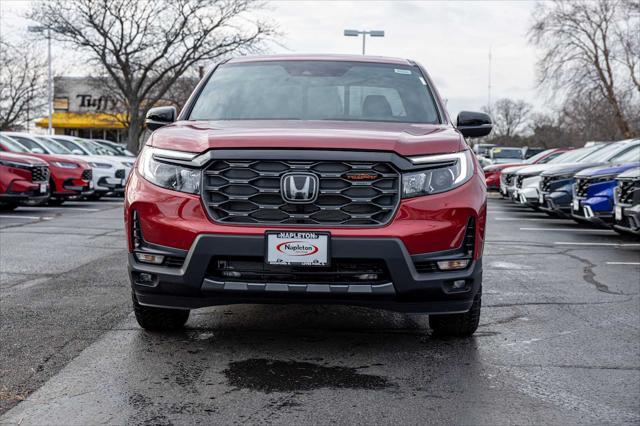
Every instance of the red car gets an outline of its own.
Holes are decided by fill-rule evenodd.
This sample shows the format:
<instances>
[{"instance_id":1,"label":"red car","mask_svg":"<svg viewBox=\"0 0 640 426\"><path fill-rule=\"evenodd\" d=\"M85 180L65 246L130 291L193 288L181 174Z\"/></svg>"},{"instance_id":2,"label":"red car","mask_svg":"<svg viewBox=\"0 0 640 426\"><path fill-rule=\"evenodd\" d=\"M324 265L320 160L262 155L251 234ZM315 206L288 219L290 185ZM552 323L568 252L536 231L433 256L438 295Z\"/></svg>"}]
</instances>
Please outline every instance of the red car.
<instances>
[{"instance_id":1,"label":"red car","mask_svg":"<svg viewBox=\"0 0 640 426\"><path fill-rule=\"evenodd\" d=\"M39 158L43 160L48 164L50 172L50 197L48 201L49 205L60 205L69 198L84 195L89 195L93 193L91 186L92 174L92 170L88 163L84 161L67 157L48 154L35 153L30 151L21 143L21 139L26 139L18 135L12 135L0 134L0 151L6 151L18 153L26 153L30 156Z\"/></svg>"},{"instance_id":2,"label":"red car","mask_svg":"<svg viewBox=\"0 0 640 426\"><path fill-rule=\"evenodd\" d=\"M43 161L35 157L19 154L0 152L0 210L6 211L15 209L19 204L29 201L45 201L49 196L48 182L49 180L49 170L47 164Z\"/></svg>"},{"instance_id":3,"label":"red car","mask_svg":"<svg viewBox=\"0 0 640 426\"><path fill-rule=\"evenodd\" d=\"M541 152L520 163L511 163L491 165L484 167L485 181L488 190L500 190L500 177L502 170L503 170L509 167L530 165L535 164L543 164L547 162L568 150L565 148L553 148Z\"/></svg>"},{"instance_id":4,"label":"red car","mask_svg":"<svg viewBox=\"0 0 640 426\"><path fill-rule=\"evenodd\" d=\"M134 310L139 324L146 329L178 329L188 320L189 310L206 306L243 303L340 303L430 314L430 326L438 334L468 336L477 329L481 307L482 261L486 216L486 190L482 171L464 138L488 135L493 125L486 114L461 111L454 126L426 70L411 60L358 56L275 56L238 58L219 65L204 78L178 117L174 107L157 107L147 113L147 127L154 130L129 179L124 196Z\"/></svg>"}]
</instances>

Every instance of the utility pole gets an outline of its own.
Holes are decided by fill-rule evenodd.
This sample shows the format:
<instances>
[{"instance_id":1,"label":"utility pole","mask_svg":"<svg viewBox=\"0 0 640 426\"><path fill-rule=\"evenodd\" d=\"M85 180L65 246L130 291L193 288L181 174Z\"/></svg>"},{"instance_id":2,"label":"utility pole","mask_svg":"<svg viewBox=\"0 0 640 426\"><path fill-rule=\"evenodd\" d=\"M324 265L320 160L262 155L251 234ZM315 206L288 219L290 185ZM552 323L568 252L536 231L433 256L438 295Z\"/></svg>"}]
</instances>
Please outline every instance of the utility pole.
<instances>
[{"instance_id":1,"label":"utility pole","mask_svg":"<svg viewBox=\"0 0 640 426\"><path fill-rule=\"evenodd\" d=\"M353 30L345 29L343 35L350 37L357 37L361 34L363 36L362 43L362 55L365 55L366 51L366 36L368 35L372 37L384 37L386 33L382 30Z\"/></svg>"},{"instance_id":2,"label":"utility pole","mask_svg":"<svg viewBox=\"0 0 640 426\"><path fill-rule=\"evenodd\" d=\"M48 70L47 93L48 119L48 134L51 135L52 133L52 125L53 93L52 70L51 47L51 29L43 26L28 26L28 32L43 33L46 31L46 35L48 44L47 51L48 49Z\"/></svg>"},{"instance_id":3,"label":"utility pole","mask_svg":"<svg viewBox=\"0 0 640 426\"><path fill-rule=\"evenodd\" d=\"M491 88L492 88L491 84L492 62L492 49L491 44L489 48L488 63L488 103L487 108L490 113L491 113L492 108L491 103Z\"/></svg>"}]
</instances>

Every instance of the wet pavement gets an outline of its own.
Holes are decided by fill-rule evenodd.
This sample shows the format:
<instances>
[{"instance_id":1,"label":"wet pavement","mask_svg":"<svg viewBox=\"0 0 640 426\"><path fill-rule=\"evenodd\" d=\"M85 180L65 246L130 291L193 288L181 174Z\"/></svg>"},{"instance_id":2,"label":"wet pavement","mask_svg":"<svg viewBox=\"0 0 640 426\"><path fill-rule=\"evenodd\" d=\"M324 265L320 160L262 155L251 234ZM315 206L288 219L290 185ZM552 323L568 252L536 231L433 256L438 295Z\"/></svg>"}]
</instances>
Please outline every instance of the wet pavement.
<instances>
[{"instance_id":1,"label":"wet pavement","mask_svg":"<svg viewBox=\"0 0 640 426\"><path fill-rule=\"evenodd\" d=\"M480 328L472 339L438 339L431 335L426 317L342 306L272 306L244 305L210 308L193 312L185 330L177 333L152 333L141 330L130 312L122 245L117 246L118 231L97 230L67 239L72 252L83 246L87 259L57 259L58 252L50 248L50 264L62 263L53 277L40 276L28 285L3 283L0 304L2 341L12 341L19 349L0 349L3 373L1 386L7 396L25 392L26 400L6 402L1 424L127 424L295 423L404 424L445 423L488 424L640 424L640 242L605 230L586 228L492 199L489 204L488 240L485 252L483 307ZM5 232L16 233L18 228L5 228L0 235L3 271L14 264L5 260L6 250L18 250L22 255L9 258L17 263L35 247L26 237L44 224L38 222L18 227L24 236L6 241ZM121 218L120 208L84 213L84 222L95 215L111 225ZM69 279L78 287L104 288L89 302L65 285ZM53 350L55 366L42 359L61 333L66 335L64 350ZM40 366L46 367L28 376L3 372ZM61 226L72 212L47 220L47 226ZM23 317L13 312L28 307ZM49 304L57 308L45 315Z\"/></svg>"}]
</instances>

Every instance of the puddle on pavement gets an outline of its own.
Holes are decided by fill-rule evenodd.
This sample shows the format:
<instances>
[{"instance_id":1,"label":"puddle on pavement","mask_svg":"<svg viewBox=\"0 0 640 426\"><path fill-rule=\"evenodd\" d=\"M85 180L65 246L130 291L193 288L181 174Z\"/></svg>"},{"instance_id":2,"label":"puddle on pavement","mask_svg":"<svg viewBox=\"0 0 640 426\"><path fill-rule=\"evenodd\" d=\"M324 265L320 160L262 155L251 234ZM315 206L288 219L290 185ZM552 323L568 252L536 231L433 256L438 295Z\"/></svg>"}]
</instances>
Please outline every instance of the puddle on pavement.
<instances>
[{"instance_id":1,"label":"puddle on pavement","mask_svg":"<svg viewBox=\"0 0 640 426\"><path fill-rule=\"evenodd\" d=\"M242 361L231 362L228 368L222 372L226 377L230 386L260 391L267 393L274 392L304 391L322 388L341 388L377 390L393 386L386 378L374 375L359 373L356 368L352 368L335 366L331 367L305 362L288 361L261 359L250 359Z\"/></svg>"}]
</instances>

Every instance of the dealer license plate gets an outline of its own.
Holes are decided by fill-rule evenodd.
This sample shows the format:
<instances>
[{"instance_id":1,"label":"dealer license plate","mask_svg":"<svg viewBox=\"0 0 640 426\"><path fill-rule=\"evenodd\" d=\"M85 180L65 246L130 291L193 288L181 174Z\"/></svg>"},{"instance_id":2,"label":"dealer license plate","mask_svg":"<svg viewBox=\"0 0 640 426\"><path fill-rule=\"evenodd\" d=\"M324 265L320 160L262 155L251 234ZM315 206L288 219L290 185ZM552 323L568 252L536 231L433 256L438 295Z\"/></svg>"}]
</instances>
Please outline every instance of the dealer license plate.
<instances>
[{"instance_id":1,"label":"dealer license plate","mask_svg":"<svg viewBox=\"0 0 640 426\"><path fill-rule=\"evenodd\" d=\"M574 199L573 202L573 210L575 211L579 211L580 207L580 203L578 199Z\"/></svg>"},{"instance_id":2,"label":"dealer license plate","mask_svg":"<svg viewBox=\"0 0 640 426\"><path fill-rule=\"evenodd\" d=\"M544 205L544 196L543 194L539 194L539 204Z\"/></svg>"},{"instance_id":3,"label":"dealer license plate","mask_svg":"<svg viewBox=\"0 0 640 426\"><path fill-rule=\"evenodd\" d=\"M616 221L620 221L622 220L623 212L622 206L616 206L615 209L615 219Z\"/></svg>"},{"instance_id":4,"label":"dealer license plate","mask_svg":"<svg viewBox=\"0 0 640 426\"><path fill-rule=\"evenodd\" d=\"M330 235L326 233L301 231L295 232L287 232L271 231L266 233L266 263L273 265L282 265L325 266L329 266L329 241Z\"/></svg>"},{"instance_id":5,"label":"dealer license plate","mask_svg":"<svg viewBox=\"0 0 640 426\"><path fill-rule=\"evenodd\" d=\"M40 193L44 194L47 193L47 188L48 184L46 183L41 183L40 186Z\"/></svg>"}]
</instances>

